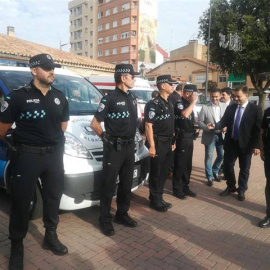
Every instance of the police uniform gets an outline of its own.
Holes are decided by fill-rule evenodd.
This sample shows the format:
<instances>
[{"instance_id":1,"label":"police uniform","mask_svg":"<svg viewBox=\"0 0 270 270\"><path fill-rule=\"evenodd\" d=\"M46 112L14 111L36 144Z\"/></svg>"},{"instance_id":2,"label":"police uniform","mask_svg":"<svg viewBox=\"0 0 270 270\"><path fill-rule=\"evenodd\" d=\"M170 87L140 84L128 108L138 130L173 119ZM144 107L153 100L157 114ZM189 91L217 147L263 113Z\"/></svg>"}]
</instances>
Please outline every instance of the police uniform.
<instances>
[{"instance_id":1,"label":"police uniform","mask_svg":"<svg viewBox=\"0 0 270 270\"><path fill-rule=\"evenodd\" d=\"M155 144L156 156L150 159L149 191L150 193L149 198L151 203L155 206L159 204L163 201L163 191L166 179L169 166L170 166L172 154L172 139L174 131L174 109L171 101L169 100L167 101L159 95L154 99L148 102L145 107L144 118L145 116L145 122L152 123Z\"/></svg>"},{"instance_id":2,"label":"police uniform","mask_svg":"<svg viewBox=\"0 0 270 270\"><path fill-rule=\"evenodd\" d=\"M264 138L263 136L264 144L264 165L266 180L265 194L266 200L266 207L267 205L266 213L268 218L270 218L270 108L269 108L265 110L262 122L261 127L264 131Z\"/></svg>"},{"instance_id":3,"label":"police uniform","mask_svg":"<svg viewBox=\"0 0 270 270\"><path fill-rule=\"evenodd\" d=\"M175 118L176 138L176 142L175 159L173 175L173 193L177 196L190 188L188 188L190 182L190 178L192 167L193 144L194 126L194 113L192 112L188 118L183 117L181 114L186 108L190 106L190 103L184 98L183 98L175 103Z\"/></svg>"},{"instance_id":4,"label":"police uniform","mask_svg":"<svg viewBox=\"0 0 270 270\"><path fill-rule=\"evenodd\" d=\"M29 211L31 198L38 178L40 178L42 184L43 206L44 204L43 219L45 228L56 227L59 221L58 214L60 200L63 193L63 180L64 176L63 163L63 150L64 134L61 127L61 122L65 122L69 120L69 113L67 100L61 92L52 87L45 97L32 81L29 86L21 88L10 93L2 103L0 117L0 121L4 123L11 123L15 122L16 126L14 133L14 151L11 159L12 167L11 181L12 205L10 217L9 236L10 240L22 240L26 235L28 228Z\"/></svg>"},{"instance_id":5,"label":"police uniform","mask_svg":"<svg viewBox=\"0 0 270 270\"><path fill-rule=\"evenodd\" d=\"M116 181L119 173L119 181L117 195L117 210L116 217L126 216L129 209L131 192L133 180L134 160L134 140L136 131L137 109L136 99L129 91L125 92L116 87L116 89L105 96L102 99L95 115L96 119L100 122L104 121L106 133L103 137L104 148L103 159L103 186L100 203L100 223L106 223L111 222L112 217L110 213L110 209L112 200L116 186Z\"/></svg>"}]
</instances>

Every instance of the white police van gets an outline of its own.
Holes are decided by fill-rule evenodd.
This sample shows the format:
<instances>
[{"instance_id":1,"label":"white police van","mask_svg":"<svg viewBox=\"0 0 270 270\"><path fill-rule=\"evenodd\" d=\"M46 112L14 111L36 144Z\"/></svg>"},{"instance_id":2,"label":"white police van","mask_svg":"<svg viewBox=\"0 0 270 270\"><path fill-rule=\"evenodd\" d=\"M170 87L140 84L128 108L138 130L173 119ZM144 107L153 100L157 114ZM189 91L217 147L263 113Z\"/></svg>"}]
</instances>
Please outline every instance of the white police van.
<instances>
[{"instance_id":1,"label":"white police van","mask_svg":"<svg viewBox=\"0 0 270 270\"><path fill-rule=\"evenodd\" d=\"M70 119L67 130L65 133L66 140L65 144L64 161L65 176L64 185L64 193L61 200L60 207L61 210L72 210L84 208L99 204L101 187L103 149L103 145L100 139L89 126L98 107L99 101L102 97L102 93L86 79L67 70L56 68L55 75L54 87L62 91L68 100L70 109ZM32 78L29 68L23 67L18 67L0 66L0 100L2 101L7 94L14 90L29 83ZM135 157L135 166L133 176L133 182L132 191L135 190L147 180L149 175L148 160L148 151L144 144L140 133L137 131L135 138L135 147L134 151ZM0 186L8 190L9 182L9 161L6 156L6 144L0 139ZM40 181L37 181L37 185L33 197L30 214L31 219L39 218L42 214L42 187Z\"/></svg>"}]
</instances>

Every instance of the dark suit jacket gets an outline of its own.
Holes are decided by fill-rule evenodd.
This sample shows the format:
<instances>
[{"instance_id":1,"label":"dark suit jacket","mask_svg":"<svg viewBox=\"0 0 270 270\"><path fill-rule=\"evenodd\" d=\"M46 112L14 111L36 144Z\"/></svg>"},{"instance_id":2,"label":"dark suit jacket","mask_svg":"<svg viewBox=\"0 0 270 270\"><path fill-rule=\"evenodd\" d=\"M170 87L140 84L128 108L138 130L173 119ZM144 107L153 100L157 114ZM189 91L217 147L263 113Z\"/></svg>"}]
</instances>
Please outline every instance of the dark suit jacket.
<instances>
[{"instance_id":1,"label":"dark suit jacket","mask_svg":"<svg viewBox=\"0 0 270 270\"><path fill-rule=\"evenodd\" d=\"M259 141L260 129L262 118L262 112L260 108L256 105L252 103L248 102L247 106L242 116L239 128L239 145L243 153L251 153L254 148L259 149ZM234 118L236 110L238 105L236 104L229 105L226 110L221 120L215 125L215 129L220 129L227 126L227 131L225 137L224 143L224 147L231 143L232 133L234 122Z\"/></svg>"}]
</instances>

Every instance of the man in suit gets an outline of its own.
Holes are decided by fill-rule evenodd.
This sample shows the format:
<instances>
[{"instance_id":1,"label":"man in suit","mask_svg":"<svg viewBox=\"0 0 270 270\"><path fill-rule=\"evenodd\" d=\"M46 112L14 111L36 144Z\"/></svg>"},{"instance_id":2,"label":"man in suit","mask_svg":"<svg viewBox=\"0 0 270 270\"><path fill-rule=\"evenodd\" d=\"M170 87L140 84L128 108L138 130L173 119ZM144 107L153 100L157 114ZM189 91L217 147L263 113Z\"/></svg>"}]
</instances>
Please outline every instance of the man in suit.
<instances>
[{"instance_id":1,"label":"man in suit","mask_svg":"<svg viewBox=\"0 0 270 270\"><path fill-rule=\"evenodd\" d=\"M248 188L248 181L251 162L252 154L257 155L260 153L259 146L259 139L262 116L262 111L258 106L252 103L248 102L248 96L249 90L247 86L240 86L235 89L235 104L228 106L223 116L219 122L215 124L208 124L208 128L218 130L227 127L224 143L224 171L225 179L227 179L227 187L224 191L220 193L220 196L226 196L234 192L238 191L238 201L245 201L245 192ZM238 183L239 187L236 190L236 180L234 170L235 162L237 158L239 159L240 173L239 171Z\"/></svg>"},{"instance_id":2,"label":"man in suit","mask_svg":"<svg viewBox=\"0 0 270 270\"><path fill-rule=\"evenodd\" d=\"M226 104L226 107L233 104L234 103L232 99L232 89L229 87L224 87L226 88L222 88L221 91L221 97L220 101Z\"/></svg>"},{"instance_id":3,"label":"man in suit","mask_svg":"<svg viewBox=\"0 0 270 270\"><path fill-rule=\"evenodd\" d=\"M205 171L206 177L208 181L207 184L209 186L213 186L213 180L220 182L219 172L223 159L224 152L223 145L222 130L209 130L207 126L208 123L215 123L219 122L223 115L226 109L225 103L220 103L221 93L220 89L215 89L211 90L210 95L210 101L207 105L203 105L201 111L199 115L198 124L199 128L203 130L202 138L201 142L205 145ZM214 148L216 148L217 156L215 160L212 166L212 160L213 156Z\"/></svg>"}]
</instances>

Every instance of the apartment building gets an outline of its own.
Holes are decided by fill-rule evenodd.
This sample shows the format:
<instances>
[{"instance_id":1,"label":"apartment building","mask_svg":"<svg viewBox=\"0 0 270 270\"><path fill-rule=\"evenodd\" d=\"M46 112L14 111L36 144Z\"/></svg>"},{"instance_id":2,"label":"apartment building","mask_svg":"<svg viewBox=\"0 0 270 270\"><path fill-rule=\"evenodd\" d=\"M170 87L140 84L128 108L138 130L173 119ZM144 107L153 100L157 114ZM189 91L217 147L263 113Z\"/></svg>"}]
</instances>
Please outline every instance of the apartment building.
<instances>
[{"instance_id":1,"label":"apartment building","mask_svg":"<svg viewBox=\"0 0 270 270\"><path fill-rule=\"evenodd\" d=\"M133 65L135 70L138 70L138 62L155 63L156 43L157 13L157 0L74 0L69 3L70 17L70 34L71 52L113 64L125 63L129 63Z\"/></svg>"}]
</instances>

